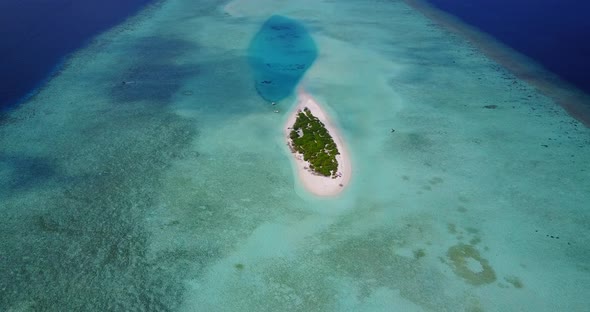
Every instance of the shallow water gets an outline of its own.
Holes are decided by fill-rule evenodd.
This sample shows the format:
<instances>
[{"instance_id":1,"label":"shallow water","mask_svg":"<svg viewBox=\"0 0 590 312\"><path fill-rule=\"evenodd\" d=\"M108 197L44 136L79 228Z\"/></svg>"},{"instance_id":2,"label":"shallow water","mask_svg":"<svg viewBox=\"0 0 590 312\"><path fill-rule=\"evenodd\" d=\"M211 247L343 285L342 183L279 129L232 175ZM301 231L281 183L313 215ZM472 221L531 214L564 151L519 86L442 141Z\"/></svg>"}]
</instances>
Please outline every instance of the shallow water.
<instances>
[{"instance_id":1,"label":"shallow water","mask_svg":"<svg viewBox=\"0 0 590 312\"><path fill-rule=\"evenodd\" d=\"M0 306L2 310L31 311L119 310L176 311L392 311L584 311L590 282L588 227L590 131L537 91L483 55L463 39L437 26L400 1L233 1L225 8L216 1L169 0L156 9L148 10L118 28L97 38L95 43L71 56L62 72L46 84L40 93L0 120L0 208L3 213L0 246ZM285 16L305 25L317 46L318 56L301 81L338 124L352 156L353 180L341 197L328 201L307 194L296 179L281 131L293 98L281 100L278 115L257 92L248 58L249 42L272 15Z\"/></svg>"}]
</instances>

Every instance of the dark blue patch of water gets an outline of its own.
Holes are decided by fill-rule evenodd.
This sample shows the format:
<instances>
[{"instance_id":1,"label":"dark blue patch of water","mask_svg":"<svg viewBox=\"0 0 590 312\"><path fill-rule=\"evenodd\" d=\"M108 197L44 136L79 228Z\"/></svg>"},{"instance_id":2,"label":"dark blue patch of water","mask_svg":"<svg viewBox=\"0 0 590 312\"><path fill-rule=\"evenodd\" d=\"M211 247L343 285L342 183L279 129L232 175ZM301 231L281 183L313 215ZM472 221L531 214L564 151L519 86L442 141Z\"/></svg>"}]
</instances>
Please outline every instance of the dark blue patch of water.
<instances>
[{"instance_id":1,"label":"dark blue patch of water","mask_svg":"<svg viewBox=\"0 0 590 312\"><path fill-rule=\"evenodd\" d=\"M577 0L486 0L468 1L446 0L427 0L437 7L486 32L505 44L537 61L548 69L590 94L590 2Z\"/></svg>"},{"instance_id":2,"label":"dark blue patch of water","mask_svg":"<svg viewBox=\"0 0 590 312\"><path fill-rule=\"evenodd\" d=\"M290 96L306 71L310 67L317 57L317 46L304 26L297 21L286 17L276 15L269 18L253 38L248 49L248 58L253 72L256 89L260 96L269 102L275 102Z\"/></svg>"},{"instance_id":3,"label":"dark blue patch of water","mask_svg":"<svg viewBox=\"0 0 590 312\"><path fill-rule=\"evenodd\" d=\"M26 95L38 87L56 68L63 58L88 42L91 38L115 25L120 23L154 0L50 0L1 0L0 5L0 110L13 106Z\"/></svg>"}]
</instances>

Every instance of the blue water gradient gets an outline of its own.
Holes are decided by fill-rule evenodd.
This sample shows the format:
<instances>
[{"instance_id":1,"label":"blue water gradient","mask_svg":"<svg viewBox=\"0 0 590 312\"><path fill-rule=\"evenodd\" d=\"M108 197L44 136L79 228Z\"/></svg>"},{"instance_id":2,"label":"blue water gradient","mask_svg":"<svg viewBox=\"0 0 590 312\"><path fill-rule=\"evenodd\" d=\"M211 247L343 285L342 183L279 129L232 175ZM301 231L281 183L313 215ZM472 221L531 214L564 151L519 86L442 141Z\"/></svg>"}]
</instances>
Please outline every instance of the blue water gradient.
<instances>
[{"instance_id":1,"label":"blue water gradient","mask_svg":"<svg viewBox=\"0 0 590 312\"><path fill-rule=\"evenodd\" d=\"M67 0L1 0L0 5L0 110L13 106L26 95L43 83L65 56L81 47L94 36L121 22L154 0L79 0L75 1Z\"/></svg>"},{"instance_id":2,"label":"blue water gradient","mask_svg":"<svg viewBox=\"0 0 590 312\"><path fill-rule=\"evenodd\" d=\"M590 93L590 19L590 2L575 0L489 0L466 1L448 0L426 0L437 7L488 33L514 49L530 57L561 77L584 91Z\"/></svg>"},{"instance_id":3,"label":"blue water gradient","mask_svg":"<svg viewBox=\"0 0 590 312\"><path fill-rule=\"evenodd\" d=\"M275 102L285 98L292 94L294 89L306 71L310 67L317 57L317 46L303 25L297 21L283 16L274 15L267 20L251 41L248 51L249 62L252 68L257 90L261 97L268 101Z\"/></svg>"}]
</instances>

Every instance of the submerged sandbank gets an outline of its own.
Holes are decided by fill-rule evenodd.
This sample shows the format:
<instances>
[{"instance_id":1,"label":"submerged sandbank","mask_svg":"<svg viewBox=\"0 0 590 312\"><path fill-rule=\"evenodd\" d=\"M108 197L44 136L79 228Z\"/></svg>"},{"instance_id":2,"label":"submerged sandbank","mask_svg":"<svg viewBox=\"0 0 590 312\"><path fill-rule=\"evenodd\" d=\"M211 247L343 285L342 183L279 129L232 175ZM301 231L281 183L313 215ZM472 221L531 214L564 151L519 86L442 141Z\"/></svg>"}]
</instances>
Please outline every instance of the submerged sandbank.
<instances>
[{"instance_id":1,"label":"submerged sandbank","mask_svg":"<svg viewBox=\"0 0 590 312\"><path fill-rule=\"evenodd\" d=\"M309 163L303 160L303 155L297 152L292 153L296 165L297 175L306 189L312 193L319 196L335 196L344 190L350 181L352 169L351 168L350 158L347 150L343 143L343 140L337 128L333 125L327 115L322 109L318 102L308 93L301 89L298 91L297 104L289 116L284 127L285 140L289 146L290 140L289 136L292 127L296 120L297 114L305 108L308 108L314 116L318 118L324 125L326 129L333 139L340 154L335 156L338 163L338 176L334 178L320 175L313 172L309 167Z\"/></svg>"}]
</instances>

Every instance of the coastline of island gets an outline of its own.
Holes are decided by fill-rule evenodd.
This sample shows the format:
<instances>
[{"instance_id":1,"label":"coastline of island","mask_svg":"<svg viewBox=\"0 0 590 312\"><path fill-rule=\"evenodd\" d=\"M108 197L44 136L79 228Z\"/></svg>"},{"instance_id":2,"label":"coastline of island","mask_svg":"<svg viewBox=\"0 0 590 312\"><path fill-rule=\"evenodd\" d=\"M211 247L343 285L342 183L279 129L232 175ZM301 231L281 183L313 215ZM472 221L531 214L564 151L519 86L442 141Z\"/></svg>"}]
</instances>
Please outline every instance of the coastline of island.
<instances>
[{"instance_id":1,"label":"coastline of island","mask_svg":"<svg viewBox=\"0 0 590 312\"><path fill-rule=\"evenodd\" d=\"M290 114L284 127L284 133L286 141L294 160L296 168L297 174L303 186L311 193L318 196L335 196L344 190L349 183L351 176L351 167L350 158L347 150L343 143L342 137L319 104L310 94L300 89L297 98L297 104ZM303 155L295 150L290 136L299 113L305 111L306 107L314 117L315 117L322 123L334 142L338 153L335 157L338 164L336 172L331 176L325 176L315 172L310 167L310 163L304 160Z\"/></svg>"}]
</instances>

